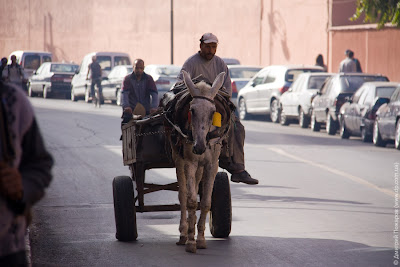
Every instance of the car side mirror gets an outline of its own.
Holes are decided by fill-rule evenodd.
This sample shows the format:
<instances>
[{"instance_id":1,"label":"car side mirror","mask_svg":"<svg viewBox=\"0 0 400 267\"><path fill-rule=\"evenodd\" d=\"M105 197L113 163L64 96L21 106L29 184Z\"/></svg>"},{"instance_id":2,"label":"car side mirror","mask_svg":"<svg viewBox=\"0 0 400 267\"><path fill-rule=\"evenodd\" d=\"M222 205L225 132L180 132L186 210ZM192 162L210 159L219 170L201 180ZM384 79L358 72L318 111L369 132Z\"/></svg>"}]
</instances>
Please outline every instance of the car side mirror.
<instances>
[{"instance_id":1,"label":"car side mirror","mask_svg":"<svg viewBox=\"0 0 400 267\"><path fill-rule=\"evenodd\" d=\"M256 85L255 82L252 82L251 85L253 87L257 86Z\"/></svg>"},{"instance_id":2,"label":"car side mirror","mask_svg":"<svg viewBox=\"0 0 400 267\"><path fill-rule=\"evenodd\" d=\"M109 80L108 77L102 77L102 80Z\"/></svg>"},{"instance_id":3,"label":"car side mirror","mask_svg":"<svg viewBox=\"0 0 400 267\"><path fill-rule=\"evenodd\" d=\"M322 95L321 91L319 91L315 94L318 95Z\"/></svg>"},{"instance_id":4,"label":"car side mirror","mask_svg":"<svg viewBox=\"0 0 400 267\"><path fill-rule=\"evenodd\" d=\"M75 74L79 74L79 69L77 69L76 71L75 69Z\"/></svg>"}]
</instances>

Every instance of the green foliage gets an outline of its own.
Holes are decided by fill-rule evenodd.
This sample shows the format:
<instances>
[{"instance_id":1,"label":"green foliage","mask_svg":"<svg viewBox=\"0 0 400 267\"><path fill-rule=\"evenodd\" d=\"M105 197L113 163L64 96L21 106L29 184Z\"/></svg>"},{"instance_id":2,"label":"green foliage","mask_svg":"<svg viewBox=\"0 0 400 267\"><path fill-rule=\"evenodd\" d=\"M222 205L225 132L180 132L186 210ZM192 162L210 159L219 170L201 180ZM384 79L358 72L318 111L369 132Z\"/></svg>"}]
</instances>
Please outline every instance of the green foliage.
<instances>
[{"instance_id":1,"label":"green foliage","mask_svg":"<svg viewBox=\"0 0 400 267\"><path fill-rule=\"evenodd\" d=\"M359 18L363 13L365 16L364 23L378 23L378 29L384 27L385 23L390 23L396 27L400 27L400 0L357 0L357 6L356 11L351 20L353 21Z\"/></svg>"}]
</instances>

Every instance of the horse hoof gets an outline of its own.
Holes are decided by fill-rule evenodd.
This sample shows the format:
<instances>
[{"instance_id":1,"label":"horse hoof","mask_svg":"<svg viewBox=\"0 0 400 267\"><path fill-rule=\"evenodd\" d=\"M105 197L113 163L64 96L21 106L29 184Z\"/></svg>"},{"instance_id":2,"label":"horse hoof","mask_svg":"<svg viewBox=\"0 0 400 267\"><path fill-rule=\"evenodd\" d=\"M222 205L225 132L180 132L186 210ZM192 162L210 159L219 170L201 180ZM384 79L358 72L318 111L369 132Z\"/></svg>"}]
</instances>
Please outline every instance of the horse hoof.
<instances>
[{"instance_id":1,"label":"horse hoof","mask_svg":"<svg viewBox=\"0 0 400 267\"><path fill-rule=\"evenodd\" d=\"M198 240L197 239L196 244L197 249L205 249L207 248L206 243L206 241L204 240Z\"/></svg>"},{"instance_id":2,"label":"horse hoof","mask_svg":"<svg viewBox=\"0 0 400 267\"><path fill-rule=\"evenodd\" d=\"M176 242L176 245L185 245L186 243L187 237L185 237L181 236L178 242Z\"/></svg>"},{"instance_id":3,"label":"horse hoof","mask_svg":"<svg viewBox=\"0 0 400 267\"><path fill-rule=\"evenodd\" d=\"M185 248L186 252L195 253L196 253L196 242L194 241L188 241L187 243L186 241L186 246Z\"/></svg>"}]
</instances>

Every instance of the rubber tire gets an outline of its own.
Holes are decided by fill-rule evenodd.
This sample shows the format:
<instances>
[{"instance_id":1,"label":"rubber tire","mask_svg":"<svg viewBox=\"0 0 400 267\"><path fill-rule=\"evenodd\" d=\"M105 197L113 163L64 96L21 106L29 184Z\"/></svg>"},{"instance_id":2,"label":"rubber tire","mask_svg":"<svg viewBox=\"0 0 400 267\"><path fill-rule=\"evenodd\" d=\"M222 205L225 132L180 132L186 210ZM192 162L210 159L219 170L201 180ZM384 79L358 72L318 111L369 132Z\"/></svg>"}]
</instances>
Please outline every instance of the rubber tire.
<instances>
[{"instance_id":1,"label":"rubber tire","mask_svg":"<svg viewBox=\"0 0 400 267\"><path fill-rule=\"evenodd\" d=\"M373 134L373 142L375 146L381 147L385 147L387 142L383 140L380 134L379 129L378 123L376 119L374 123Z\"/></svg>"},{"instance_id":2,"label":"rubber tire","mask_svg":"<svg viewBox=\"0 0 400 267\"><path fill-rule=\"evenodd\" d=\"M398 119L396 124L395 137L395 148L399 150L400 150L400 119Z\"/></svg>"},{"instance_id":3,"label":"rubber tire","mask_svg":"<svg viewBox=\"0 0 400 267\"><path fill-rule=\"evenodd\" d=\"M228 237L231 231L232 219L232 208L230 186L228 177L227 173L222 172L218 172L215 179L212 196L212 200L210 213L209 222L210 231L213 237L218 238L224 238Z\"/></svg>"},{"instance_id":4,"label":"rubber tire","mask_svg":"<svg viewBox=\"0 0 400 267\"><path fill-rule=\"evenodd\" d=\"M84 99L86 103L90 103L91 102L90 97L90 88L86 88L85 90L85 94Z\"/></svg>"},{"instance_id":5,"label":"rubber tire","mask_svg":"<svg viewBox=\"0 0 400 267\"><path fill-rule=\"evenodd\" d=\"M71 101L75 102L79 100L78 99L75 95L74 93L74 89L75 88L71 87Z\"/></svg>"},{"instance_id":6,"label":"rubber tire","mask_svg":"<svg viewBox=\"0 0 400 267\"><path fill-rule=\"evenodd\" d=\"M326 128L326 132L330 135L335 135L337 131L337 129L334 121L332 117L329 113L329 111L327 115Z\"/></svg>"},{"instance_id":7,"label":"rubber tire","mask_svg":"<svg viewBox=\"0 0 400 267\"><path fill-rule=\"evenodd\" d=\"M283 126L288 126L290 123L286 116L282 107L281 106L280 120L280 124Z\"/></svg>"},{"instance_id":8,"label":"rubber tire","mask_svg":"<svg viewBox=\"0 0 400 267\"><path fill-rule=\"evenodd\" d=\"M309 123L309 118L305 116L304 112L301 107L299 111L299 126L302 128L308 128L310 121Z\"/></svg>"},{"instance_id":9,"label":"rubber tire","mask_svg":"<svg viewBox=\"0 0 400 267\"><path fill-rule=\"evenodd\" d=\"M134 200L133 184L132 179L128 176L118 176L113 179L112 187L113 185L113 192L114 208L116 228L116 238L120 241L133 241L137 239L136 211Z\"/></svg>"},{"instance_id":10,"label":"rubber tire","mask_svg":"<svg viewBox=\"0 0 400 267\"><path fill-rule=\"evenodd\" d=\"M350 134L345 125L345 122L343 118L340 118L340 137L343 139L349 139L350 135Z\"/></svg>"},{"instance_id":11,"label":"rubber tire","mask_svg":"<svg viewBox=\"0 0 400 267\"><path fill-rule=\"evenodd\" d=\"M274 99L270 104L270 118L273 123L279 123L280 121L280 113L279 104L277 99Z\"/></svg>"},{"instance_id":12,"label":"rubber tire","mask_svg":"<svg viewBox=\"0 0 400 267\"><path fill-rule=\"evenodd\" d=\"M122 94L120 89L117 89L116 100L116 105L121 106L122 104Z\"/></svg>"},{"instance_id":13,"label":"rubber tire","mask_svg":"<svg viewBox=\"0 0 400 267\"><path fill-rule=\"evenodd\" d=\"M239 119L242 120L246 120L250 119L250 115L247 112L246 104L244 98L241 98L239 101Z\"/></svg>"},{"instance_id":14,"label":"rubber tire","mask_svg":"<svg viewBox=\"0 0 400 267\"><path fill-rule=\"evenodd\" d=\"M28 96L30 97L34 97L35 95L35 94L32 90L31 85L32 84L28 83Z\"/></svg>"},{"instance_id":15,"label":"rubber tire","mask_svg":"<svg viewBox=\"0 0 400 267\"><path fill-rule=\"evenodd\" d=\"M367 143L372 141L372 137L371 135L366 133L366 128L364 127L362 127L361 132L361 139L362 141Z\"/></svg>"},{"instance_id":16,"label":"rubber tire","mask_svg":"<svg viewBox=\"0 0 400 267\"><path fill-rule=\"evenodd\" d=\"M320 127L321 127L320 123L316 121L316 117L315 116L314 111L312 111L311 120L311 130L315 132L316 132L320 131Z\"/></svg>"}]
</instances>

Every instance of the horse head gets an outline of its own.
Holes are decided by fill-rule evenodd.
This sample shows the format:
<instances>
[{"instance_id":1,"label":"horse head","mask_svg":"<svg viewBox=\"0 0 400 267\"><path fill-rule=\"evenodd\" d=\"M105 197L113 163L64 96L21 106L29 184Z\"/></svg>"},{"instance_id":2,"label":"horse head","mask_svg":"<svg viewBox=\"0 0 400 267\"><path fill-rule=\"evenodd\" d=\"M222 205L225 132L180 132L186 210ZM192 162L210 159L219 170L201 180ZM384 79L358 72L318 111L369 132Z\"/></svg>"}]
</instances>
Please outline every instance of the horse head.
<instances>
[{"instance_id":1,"label":"horse head","mask_svg":"<svg viewBox=\"0 0 400 267\"><path fill-rule=\"evenodd\" d=\"M192 135L194 143L193 146L193 153L200 155L205 152L207 143L207 134L211 131L213 117L216 110L214 98L223 84L224 80L225 72L220 73L216 78L211 86L204 82L201 82L194 84L190 76L186 71L182 70L184 81L193 99L190 104L190 115Z\"/></svg>"}]
</instances>

